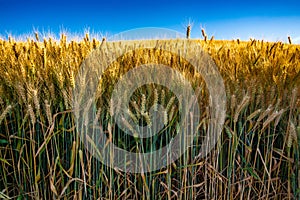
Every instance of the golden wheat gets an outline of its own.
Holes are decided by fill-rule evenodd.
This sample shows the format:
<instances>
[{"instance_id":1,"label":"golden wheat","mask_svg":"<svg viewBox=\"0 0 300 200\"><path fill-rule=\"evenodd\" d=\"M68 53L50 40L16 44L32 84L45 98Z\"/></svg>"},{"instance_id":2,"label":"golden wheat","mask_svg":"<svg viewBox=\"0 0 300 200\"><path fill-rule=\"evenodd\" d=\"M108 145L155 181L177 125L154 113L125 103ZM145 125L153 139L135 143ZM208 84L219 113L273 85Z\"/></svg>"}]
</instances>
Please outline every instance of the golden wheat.
<instances>
[{"instance_id":1,"label":"golden wheat","mask_svg":"<svg viewBox=\"0 0 300 200\"><path fill-rule=\"evenodd\" d=\"M149 41L157 47L153 49L144 49L141 41L119 42L109 42L104 38L99 41L86 34L81 42L67 41L67 35L62 34L59 41L52 38L43 39L35 32L35 40L29 38L23 42L16 42L11 36L7 40L0 40L0 104L1 110L0 125L0 183L1 191L11 197L50 199L63 198L136 199L140 198L151 199L179 198L184 199L205 199L204 193L217 194L216 200L225 195L242 199L250 197L257 198L296 198L300 196L294 188L299 188L299 166L291 163L296 162L299 150L300 128L299 123L300 89L300 47L292 44L292 39L288 38L290 44L266 42L253 39L247 42L239 40L233 41L219 41L213 38L208 41L207 34L202 30L203 40L183 40L198 44L208 53L217 65L226 87L227 101L227 116L222 136L220 140L220 153L218 145L206 159L192 158L201 146L202 134L206 134L209 129L210 112L208 91L204 89L199 93L201 113L201 119L197 127L200 136L195 139L195 145L175 163L152 174L129 174L107 168L92 157L88 151L81 150L83 144L79 141L73 115L70 110L72 106L72 90L77 86L84 90L88 88L86 76L77 82L76 78L81 64L94 49L105 48L126 53L111 64L101 79L97 93L97 111L94 123L96 128L105 128L104 133L109 135L109 141L117 142L125 138L111 118L114 112L118 112L120 102L110 101L110 94L114 85L122 75L131 69L142 64L153 63L168 65L177 70L196 88L206 84L201 75L193 70L193 66L181 56L182 51L176 55L160 50L161 42ZM140 93L130 99L128 113L135 125L144 119L147 126L152 125L149 109L157 111L159 103L165 108L162 120L165 126L166 133L180 133L181 128L177 120L181 112L177 104L185 96L175 98L166 88L147 85L146 89L141 89ZM163 43L164 47L171 50L179 47L183 43L175 40ZM123 118L123 125L137 137L137 133L129 122ZM159 143L149 145L158 146L163 145L164 139L155 136ZM74 104L74 110L77 116L80 112L79 105ZM90 101L83 110L85 115L91 106ZM187 38L190 38L191 28L187 29ZM215 189L217 193L212 193L209 188ZM134 44L138 50L132 51ZM187 49L188 54L194 49Z\"/></svg>"}]
</instances>

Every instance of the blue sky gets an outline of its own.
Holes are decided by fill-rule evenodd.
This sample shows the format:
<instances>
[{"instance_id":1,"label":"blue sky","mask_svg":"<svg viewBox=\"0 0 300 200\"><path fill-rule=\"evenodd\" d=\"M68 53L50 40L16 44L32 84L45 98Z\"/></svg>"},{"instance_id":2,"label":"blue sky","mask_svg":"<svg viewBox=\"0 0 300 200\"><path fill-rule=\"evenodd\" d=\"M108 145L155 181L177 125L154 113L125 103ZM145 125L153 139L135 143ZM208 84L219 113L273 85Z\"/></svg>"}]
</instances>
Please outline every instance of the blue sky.
<instances>
[{"instance_id":1,"label":"blue sky","mask_svg":"<svg viewBox=\"0 0 300 200\"><path fill-rule=\"evenodd\" d=\"M193 22L192 37L201 37L201 28L204 28L209 36L213 35L218 39L233 39L238 38L245 40L252 38L262 39L275 41L279 40L286 41L287 36L291 36L294 43L300 43L300 1L293 0L277 1L267 1L261 2L257 0L247 1L184 1L158 0L146 1L138 0L128 1L122 0L81 1L75 0L71 1L29 0L24 1L10 0L0 0L0 35L5 38L9 35L18 36L33 33L36 29L40 32L51 32L57 35L62 30L74 35L82 35L86 29L96 34L110 36L117 33L135 28L148 27L160 27L174 29L181 32L185 31L185 26L189 21Z\"/></svg>"}]
</instances>

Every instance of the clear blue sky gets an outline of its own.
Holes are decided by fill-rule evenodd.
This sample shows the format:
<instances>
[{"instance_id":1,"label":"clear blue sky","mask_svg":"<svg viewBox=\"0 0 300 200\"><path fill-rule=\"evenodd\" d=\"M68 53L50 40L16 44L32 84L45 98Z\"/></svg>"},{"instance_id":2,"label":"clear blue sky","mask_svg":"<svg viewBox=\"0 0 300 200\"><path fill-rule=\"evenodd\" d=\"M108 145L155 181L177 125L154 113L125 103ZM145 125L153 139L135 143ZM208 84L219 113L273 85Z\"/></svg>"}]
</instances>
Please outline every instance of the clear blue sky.
<instances>
[{"instance_id":1,"label":"clear blue sky","mask_svg":"<svg viewBox=\"0 0 300 200\"><path fill-rule=\"evenodd\" d=\"M204 27L209 36L213 35L218 39L232 39L236 38L245 39L254 38L270 40L281 40L286 41L287 36L290 35L295 43L300 43L300 0L270 1L265 1L261 2L257 0L245 1L195 1L182 1L160 0L145 1L139 0L128 1L122 0L106 0L94 1L90 0L82 1L75 0L71 1L29 0L0 0L0 35L5 38L10 34L16 36L32 33L36 30L40 32L51 32L57 35L62 30L75 34L83 34L85 29L89 28L90 32L93 32L109 36L129 29L145 27L161 27L174 29L183 32L185 31L184 27L190 20L193 22L192 37L201 37L200 27Z\"/></svg>"}]
</instances>

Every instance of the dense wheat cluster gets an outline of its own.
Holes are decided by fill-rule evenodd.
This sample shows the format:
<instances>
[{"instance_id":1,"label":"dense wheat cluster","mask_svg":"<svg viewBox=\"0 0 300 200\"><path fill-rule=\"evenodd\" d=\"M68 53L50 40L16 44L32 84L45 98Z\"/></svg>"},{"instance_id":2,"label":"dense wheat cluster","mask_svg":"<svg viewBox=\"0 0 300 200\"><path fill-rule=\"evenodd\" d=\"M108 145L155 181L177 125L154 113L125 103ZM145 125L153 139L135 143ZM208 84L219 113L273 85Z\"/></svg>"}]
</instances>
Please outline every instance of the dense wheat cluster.
<instances>
[{"instance_id":1,"label":"dense wheat cluster","mask_svg":"<svg viewBox=\"0 0 300 200\"><path fill-rule=\"evenodd\" d=\"M90 40L88 33L81 42L68 42L64 34L59 41L48 38L41 41L37 34L35 39L29 39L24 42L16 42L12 37L7 40L0 40L0 185L0 198L37 199L193 199L292 199L300 198L300 162L299 158L300 128L300 46L278 42L274 43L253 40L246 42L238 41L192 40L208 52L217 65L225 83L227 98L227 106L226 119L221 139L209 156L202 158L197 157L201 144L201 137L195 138L194 145L178 160L171 165L150 173L132 174L109 168L93 157L84 147L78 136L73 114L72 94L78 70L84 59L95 49L101 48L107 41ZM112 140L122 148L137 152L140 146L148 150L158 149L170 141L170 138L176 134L178 113L178 101L169 89L156 85L145 85L132 95L128 112L134 122L149 126L151 123L148 111L151 106L162 104L167 108L163 117L165 129L152 140L139 142L132 136L124 136L122 132L114 123L110 115L111 104L109 100L113 85L129 69L142 63L153 62L164 63L181 72L192 84L195 89L202 87L199 96L202 116L199 125L199 135L206 133L208 117L208 92L202 79L186 61L172 55L163 55L155 50L141 50L121 56L105 73L100 83L102 90L98 91L97 115L106 133L112 135ZM118 49L118 42L113 45Z\"/></svg>"}]
</instances>

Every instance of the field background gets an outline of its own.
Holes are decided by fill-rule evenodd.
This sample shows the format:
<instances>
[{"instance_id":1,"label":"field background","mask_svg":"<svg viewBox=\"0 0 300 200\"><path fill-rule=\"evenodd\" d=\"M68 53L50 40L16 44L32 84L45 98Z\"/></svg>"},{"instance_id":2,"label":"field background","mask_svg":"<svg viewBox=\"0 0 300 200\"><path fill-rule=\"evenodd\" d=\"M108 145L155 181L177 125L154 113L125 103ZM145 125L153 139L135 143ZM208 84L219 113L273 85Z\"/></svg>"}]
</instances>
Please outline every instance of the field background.
<instances>
[{"instance_id":1,"label":"field background","mask_svg":"<svg viewBox=\"0 0 300 200\"><path fill-rule=\"evenodd\" d=\"M16 42L12 37L7 40L0 40L0 185L0 198L35 199L201 199L295 199L300 198L300 166L299 155L300 131L300 46L278 42L274 43L253 40L245 42L238 41L193 40L208 52L217 65L225 83L227 98L227 113L221 140L209 156L203 159L195 158L199 149L200 138L195 141L195 147L190 149L175 163L156 172L140 174L131 174L108 168L92 157L85 149L77 136L72 107L72 90L75 84L75 77L80 65L93 49L100 48L106 42L89 38L88 33L83 40L67 42L66 36L62 35L59 41L48 38L42 40L38 37L22 42ZM109 88L100 95L103 100L98 102L101 110L99 119L107 130L117 135L113 138L118 144L120 131L113 123L109 115ZM134 61L129 54L123 58L121 63L104 76L106 85L115 81ZM181 69L193 83L194 88L204 83L191 71L187 63L186 67ZM205 111L207 104L200 105L204 112L199 131L205 133L208 115ZM171 136L176 125L168 123L164 133ZM141 93L150 95L152 87L141 88ZM164 102L169 102L173 95L166 90ZM129 137L124 139L128 142L133 149L137 143L131 143ZM204 88L201 98L205 100L208 96ZM141 106L142 102L136 97L137 106ZM175 120L178 113L175 107L173 115ZM162 88L158 88L158 96L162 96ZM179 68L183 62L171 67ZM143 60L144 51L139 56ZM169 59L165 63L172 63Z\"/></svg>"}]
</instances>

